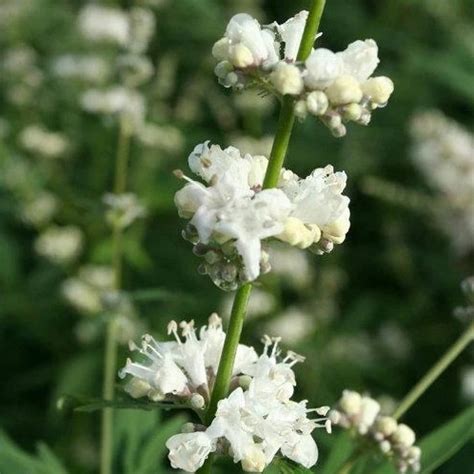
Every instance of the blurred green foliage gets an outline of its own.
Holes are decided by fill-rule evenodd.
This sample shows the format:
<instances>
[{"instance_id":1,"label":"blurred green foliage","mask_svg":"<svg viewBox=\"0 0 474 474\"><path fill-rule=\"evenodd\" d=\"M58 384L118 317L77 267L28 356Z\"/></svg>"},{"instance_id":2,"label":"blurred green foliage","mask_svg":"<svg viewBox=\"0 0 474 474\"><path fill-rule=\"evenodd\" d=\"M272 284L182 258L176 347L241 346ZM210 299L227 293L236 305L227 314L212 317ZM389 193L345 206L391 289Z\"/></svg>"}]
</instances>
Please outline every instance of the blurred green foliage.
<instances>
[{"instance_id":1,"label":"blurred green foliage","mask_svg":"<svg viewBox=\"0 0 474 474\"><path fill-rule=\"evenodd\" d=\"M356 39L376 38L382 62L378 70L395 80L396 91L388 107L375 115L369 127L352 126L344 139L335 139L312 119L296 127L287 162L299 174L328 163L348 172L352 225L347 242L325 257L310 257L315 276L307 289L295 291L293 285L268 277L261 286L277 292L278 309L300 304L321 317L330 302L331 317L318 322L317 329L292 348L308 357L300 368L298 395L314 405L334 404L344 387L400 399L460 333L462 325L451 316L454 307L463 303L459 282L472 271L472 254L459 259L428 211L401 208L363 193L363 181L368 175L378 177L430 194L431 190L410 160L409 118L419 109L436 108L472 128L474 106L473 13L471 1L412 0L330 0L321 24L320 45L337 50ZM0 331L2 384L0 410L1 429L8 433L0 438L0 471L10 474L66 472L94 473L98 458L98 414L57 412L56 401L64 393L96 396L100 393L102 362L101 336L86 343L78 340L76 328L84 318L66 304L59 291L62 281L76 272L80 263L109 263L111 251L110 233L103 219L102 195L111 188L117 133L115 122L86 113L77 104L82 84L52 76L50 65L54 56L91 49L76 32L75 19L82 2L63 0L38 0L25 3L24 12L0 17L0 50L3 58L12 49L24 44L34 49L43 79L30 100L19 106L7 96L18 80L3 73L0 79L1 124L7 129L0 141L0 174L13 163L26 168L25 178L14 191L0 176ZM148 216L126 232L125 285L134 295L139 317L148 330L163 336L168 319L194 318L199 324L221 305L223 294L195 270L199 262L180 235L182 225L173 206L173 195L180 185L170 171L186 167L186 157L194 145L207 139L225 146L241 135L258 138L275 131L276 109L241 105L239 98L216 85L210 49L233 13L246 10L267 21L282 20L307 6L307 2L236 0L169 0L154 8L158 30L148 53L159 73L145 88L150 120L161 125L172 125L182 133L183 147L150 149L133 142L129 186L147 206ZM38 231L18 218L22 199L47 188L62 200L54 223L80 226L86 237L80 261L61 268L36 255L32 247ZM184 422L171 416L123 411L117 417L117 451L123 454L119 472L136 474L155 473L158 460L164 458L164 440ZM466 406L459 389L459 370L473 360L468 350L405 417L421 436L456 415ZM18 146L20 130L33 122L66 135L73 146L65 160L44 160ZM469 474L474 464L473 442L437 471L441 474ZM262 319L250 319L245 329L245 342L257 345L264 326L277 313L274 309ZM403 335L407 350L400 355L383 338L383 328L395 326ZM331 445L331 438L320 434L322 459ZM47 443L61 462L42 444L38 445L38 457L29 456L39 439ZM4 452L18 467L4 467ZM112 56L115 52L106 48L99 53ZM138 444L145 453L137 460Z\"/></svg>"}]
</instances>

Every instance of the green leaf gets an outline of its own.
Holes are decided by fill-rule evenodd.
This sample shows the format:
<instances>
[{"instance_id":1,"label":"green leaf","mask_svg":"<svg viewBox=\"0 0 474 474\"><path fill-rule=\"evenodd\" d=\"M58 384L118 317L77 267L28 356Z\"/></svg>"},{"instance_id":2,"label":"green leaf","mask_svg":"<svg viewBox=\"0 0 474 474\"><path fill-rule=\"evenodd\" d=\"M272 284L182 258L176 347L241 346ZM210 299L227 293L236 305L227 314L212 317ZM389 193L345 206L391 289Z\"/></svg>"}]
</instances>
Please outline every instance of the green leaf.
<instances>
[{"instance_id":1,"label":"green leaf","mask_svg":"<svg viewBox=\"0 0 474 474\"><path fill-rule=\"evenodd\" d=\"M138 401L130 398L118 397L112 401L105 400L97 398L77 397L78 396L64 395L58 402L58 407L73 409L74 411L85 412L92 412L105 409L105 408L126 409L136 409L149 411L159 409L169 410L174 409L184 409L189 407L169 402Z\"/></svg>"},{"instance_id":2,"label":"green leaf","mask_svg":"<svg viewBox=\"0 0 474 474\"><path fill-rule=\"evenodd\" d=\"M343 432L336 437L326 462L324 464L322 469L321 474L337 474L344 464L350 457L354 449L354 444L352 439L349 433Z\"/></svg>"},{"instance_id":3,"label":"green leaf","mask_svg":"<svg viewBox=\"0 0 474 474\"><path fill-rule=\"evenodd\" d=\"M419 444L422 451L421 464L422 469L421 474L428 474L448 460L468 442L474 437L474 407L471 407L424 438Z\"/></svg>"},{"instance_id":4,"label":"green leaf","mask_svg":"<svg viewBox=\"0 0 474 474\"><path fill-rule=\"evenodd\" d=\"M45 474L67 474L66 470L62 464L53 452L43 443L38 443L38 456L41 461L43 465L41 471Z\"/></svg>"}]
</instances>

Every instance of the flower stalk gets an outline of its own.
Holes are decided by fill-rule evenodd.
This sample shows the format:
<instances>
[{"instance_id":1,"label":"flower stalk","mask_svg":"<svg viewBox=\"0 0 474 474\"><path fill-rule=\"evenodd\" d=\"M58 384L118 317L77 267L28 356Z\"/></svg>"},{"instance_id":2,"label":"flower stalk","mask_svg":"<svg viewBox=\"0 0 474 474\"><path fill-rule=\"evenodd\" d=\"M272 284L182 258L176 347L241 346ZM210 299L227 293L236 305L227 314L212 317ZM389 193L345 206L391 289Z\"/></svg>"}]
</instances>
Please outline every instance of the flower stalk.
<instances>
[{"instance_id":1,"label":"flower stalk","mask_svg":"<svg viewBox=\"0 0 474 474\"><path fill-rule=\"evenodd\" d=\"M108 322L106 334L104 362L103 400L114 401L114 387L117 368L117 326L114 316ZM126 189L130 143L131 134L126 122L123 118L120 125L115 165L114 194L119 195L124 193ZM102 412L101 447L100 470L101 474L112 474L113 452L113 418L114 414L112 408L106 408ZM112 262L114 277L114 290L119 291L122 285L123 227L117 223L113 226L113 247Z\"/></svg>"},{"instance_id":2,"label":"flower stalk","mask_svg":"<svg viewBox=\"0 0 474 474\"><path fill-rule=\"evenodd\" d=\"M422 378L404 398L393 415L394 419L398 419L406 413L412 406L440 376L448 367L460 354L474 339L474 323L471 323L464 332L458 339L438 361Z\"/></svg>"},{"instance_id":3,"label":"flower stalk","mask_svg":"<svg viewBox=\"0 0 474 474\"><path fill-rule=\"evenodd\" d=\"M247 283L238 290L235 296L228 329L210 402L206 415L206 422L209 423L214 418L219 400L226 396L228 391L237 349L240 339L248 303L252 288L251 284ZM278 183L281 170L283 166L295 120L294 107L294 100L289 96L285 96L282 103L276 132L263 185L264 189L275 187ZM326 0L313 0L311 6L298 52L298 60L305 61L312 49ZM211 473L213 459L211 455L199 471L202 474Z\"/></svg>"}]
</instances>

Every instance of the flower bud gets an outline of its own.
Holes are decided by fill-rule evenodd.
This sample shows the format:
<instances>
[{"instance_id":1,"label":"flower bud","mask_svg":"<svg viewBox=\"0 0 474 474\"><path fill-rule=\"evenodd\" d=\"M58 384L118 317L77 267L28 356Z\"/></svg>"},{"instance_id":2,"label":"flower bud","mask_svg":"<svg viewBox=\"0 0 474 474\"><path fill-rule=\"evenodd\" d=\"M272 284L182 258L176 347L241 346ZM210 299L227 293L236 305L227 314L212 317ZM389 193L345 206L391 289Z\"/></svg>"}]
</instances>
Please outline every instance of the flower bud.
<instances>
[{"instance_id":1,"label":"flower bud","mask_svg":"<svg viewBox=\"0 0 474 474\"><path fill-rule=\"evenodd\" d=\"M343 75L335 79L331 85L325 91L330 103L336 105L343 105L353 103L358 103L362 98L363 94L358 82L355 78L349 75Z\"/></svg>"},{"instance_id":2,"label":"flower bud","mask_svg":"<svg viewBox=\"0 0 474 474\"><path fill-rule=\"evenodd\" d=\"M392 435L396 430L398 425L396 420L389 416L381 416L376 420L375 424L375 428L378 432L382 433L384 437L388 437Z\"/></svg>"},{"instance_id":3,"label":"flower bud","mask_svg":"<svg viewBox=\"0 0 474 474\"><path fill-rule=\"evenodd\" d=\"M284 95L288 94L293 95L297 95L301 93L303 89L303 80L299 68L294 65L283 62L279 62L276 66L272 73L270 75L270 80L278 92Z\"/></svg>"},{"instance_id":4,"label":"flower bud","mask_svg":"<svg viewBox=\"0 0 474 474\"><path fill-rule=\"evenodd\" d=\"M323 115L326 111L328 107L328 99L325 93L320 91L314 91L309 94L308 95L306 100L307 108L310 113L314 115Z\"/></svg>"},{"instance_id":5,"label":"flower bud","mask_svg":"<svg viewBox=\"0 0 474 474\"><path fill-rule=\"evenodd\" d=\"M362 84L362 92L367 96L375 103L379 105L385 104L389 99L394 90L394 86L393 82L390 78L383 76L378 77L370 78Z\"/></svg>"},{"instance_id":6,"label":"flower bud","mask_svg":"<svg viewBox=\"0 0 474 474\"><path fill-rule=\"evenodd\" d=\"M293 246L296 246L303 249L308 247L320 239L321 232L318 226L314 225L305 225L300 219L293 217L288 217L285 222L283 232L276 237L281 240L288 243Z\"/></svg>"},{"instance_id":7,"label":"flower bud","mask_svg":"<svg viewBox=\"0 0 474 474\"><path fill-rule=\"evenodd\" d=\"M227 75L233 71L233 67L231 63L227 61L221 61L215 66L214 71L215 75L219 78L224 79Z\"/></svg>"},{"instance_id":8,"label":"flower bud","mask_svg":"<svg viewBox=\"0 0 474 474\"><path fill-rule=\"evenodd\" d=\"M358 104L357 103L353 103L344 107L343 112L343 116L345 120L351 121L355 121L359 120L361 116L363 111L362 107Z\"/></svg>"},{"instance_id":9,"label":"flower bud","mask_svg":"<svg viewBox=\"0 0 474 474\"><path fill-rule=\"evenodd\" d=\"M383 440L379 445L379 447L381 451L382 452L386 454L386 453L390 452L391 448L391 445L389 441L387 440Z\"/></svg>"},{"instance_id":10,"label":"flower bud","mask_svg":"<svg viewBox=\"0 0 474 474\"><path fill-rule=\"evenodd\" d=\"M392 436L393 441L397 444L405 448L411 447L415 443L416 437L414 432L411 428L404 424L399 424L396 431Z\"/></svg>"},{"instance_id":11,"label":"flower bud","mask_svg":"<svg viewBox=\"0 0 474 474\"><path fill-rule=\"evenodd\" d=\"M196 431L194 423L188 422L183 425L181 429L181 433L192 433Z\"/></svg>"},{"instance_id":12,"label":"flower bud","mask_svg":"<svg viewBox=\"0 0 474 474\"><path fill-rule=\"evenodd\" d=\"M229 60L235 67L240 68L245 68L251 66L254 62L254 58L252 54L251 50L244 45L240 43L234 45L229 48Z\"/></svg>"},{"instance_id":13,"label":"flower bud","mask_svg":"<svg viewBox=\"0 0 474 474\"><path fill-rule=\"evenodd\" d=\"M305 119L307 115L308 111L306 101L302 100L298 100L295 105L294 110L295 115L300 119Z\"/></svg>"},{"instance_id":14,"label":"flower bud","mask_svg":"<svg viewBox=\"0 0 474 474\"><path fill-rule=\"evenodd\" d=\"M212 54L215 59L219 61L224 61L228 59L229 55L229 42L228 38L221 38L221 39L214 43L213 47L212 48Z\"/></svg>"},{"instance_id":15,"label":"flower bud","mask_svg":"<svg viewBox=\"0 0 474 474\"><path fill-rule=\"evenodd\" d=\"M360 417L359 419L360 423L368 427L372 426L374 422L376 417L380 411L380 404L375 400L369 397L363 396L361 402Z\"/></svg>"},{"instance_id":16,"label":"flower bud","mask_svg":"<svg viewBox=\"0 0 474 474\"><path fill-rule=\"evenodd\" d=\"M191 406L196 409L202 409L205 405L205 401L203 396L197 393L194 393L191 398L190 401Z\"/></svg>"},{"instance_id":17,"label":"flower bud","mask_svg":"<svg viewBox=\"0 0 474 474\"><path fill-rule=\"evenodd\" d=\"M145 396L150 392L151 386L145 381L141 379L134 377L126 384L124 388L125 392L129 394L133 398L140 398Z\"/></svg>"},{"instance_id":18,"label":"flower bud","mask_svg":"<svg viewBox=\"0 0 474 474\"><path fill-rule=\"evenodd\" d=\"M243 471L248 472L263 472L266 466L266 458L264 453L262 449L256 445L250 448L244 457L241 462Z\"/></svg>"},{"instance_id":19,"label":"flower bud","mask_svg":"<svg viewBox=\"0 0 474 474\"><path fill-rule=\"evenodd\" d=\"M340 407L346 414L351 416L358 414L361 408L361 404L362 398L360 394L354 391L344 390L342 397L339 403Z\"/></svg>"}]
</instances>

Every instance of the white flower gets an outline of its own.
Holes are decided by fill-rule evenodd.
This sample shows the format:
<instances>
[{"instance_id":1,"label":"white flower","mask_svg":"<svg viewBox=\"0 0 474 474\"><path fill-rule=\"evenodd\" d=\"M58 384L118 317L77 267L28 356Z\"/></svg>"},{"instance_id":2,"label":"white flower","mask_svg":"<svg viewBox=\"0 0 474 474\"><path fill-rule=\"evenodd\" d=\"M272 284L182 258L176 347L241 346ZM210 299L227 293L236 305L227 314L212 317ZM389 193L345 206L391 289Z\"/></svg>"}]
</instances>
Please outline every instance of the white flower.
<instances>
[{"instance_id":1,"label":"white flower","mask_svg":"<svg viewBox=\"0 0 474 474\"><path fill-rule=\"evenodd\" d=\"M282 447L281 451L284 456L308 469L316 464L318 459L318 449L316 443L311 435L302 435L293 433Z\"/></svg>"},{"instance_id":2,"label":"white flower","mask_svg":"<svg viewBox=\"0 0 474 474\"><path fill-rule=\"evenodd\" d=\"M342 74L344 68L343 59L328 49L322 48L318 48L313 51L305 62L306 69L305 82L309 88L316 89L323 89L331 84L336 78Z\"/></svg>"},{"instance_id":3,"label":"white flower","mask_svg":"<svg viewBox=\"0 0 474 474\"><path fill-rule=\"evenodd\" d=\"M80 30L85 37L92 41L98 41L113 42L120 45L125 45L129 39L129 21L127 15L122 11L116 8L107 7L90 4L82 8L80 12L78 21Z\"/></svg>"},{"instance_id":4,"label":"white flower","mask_svg":"<svg viewBox=\"0 0 474 474\"><path fill-rule=\"evenodd\" d=\"M142 126L146 110L145 102L143 96L135 90L119 86L115 86L107 89L89 89L81 96L81 105L87 111L92 113L109 114L118 114L126 121L128 126L138 129Z\"/></svg>"},{"instance_id":5,"label":"white flower","mask_svg":"<svg viewBox=\"0 0 474 474\"><path fill-rule=\"evenodd\" d=\"M205 432L195 432L193 433L184 433L175 435L168 439L166 446L169 450L169 457L172 467L176 469L181 469L187 472L196 472L204 463L209 454L216 450L215 442Z\"/></svg>"},{"instance_id":6,"label":"white flower","mask_svg":"<svg viewBox=\"0 0 474 474\"><path fill-rule=\"evenodd\" d=\"M132 193L126 193L118 195L116 194L108 193L103 196L103 202L107 205L108 209L106 216L107 219L112 226L117 226L121 228L125 228L132 224L136 220L145 216L146 212L145 208L139 203L136 195Z\"/></svg>"},{"instance_id":7,"label":"white flower","mask_svg":"<svg viewBox=\"0 0 474 474\"><path fill-rule=\"evenodd\" d=\"M39 125L29 125L22 130L19 136L19 140L22 147L29 152L41 155L47 158L57 158L63 156L69 147L69 142L63 134L56 132L51 132Z\"/></svg>"},{"instance_id":8,"label":"white flower","mask_svg":"<svg viewBox=\"0 0 474 474\"><path fill-rule=\"evenodd\" d=\"M35 239L34 248L39 255L48 259L57 264L65 264L69 263L77 258L82 248L83 240L83 235L79 228L72 226L66 226L62 227L56 226L50 226Z\"/></svg>"},{"instance_id":9,"label":"white flower","mask_svg":"<svg viewBox=\"0 0 474 474\"><path fill-rule=\"evenodd\" d=\"M22 206L21 213L22 219L28 223L35 226L40 227L48 223L52 218L58 209L59 205L58 200L56 196L46 191L43 191L39 193L30 201L25 202Z\"/></svg>"},{"instance_id":10,"label":"white flower","mask_svg":"<svg viewBox=\"0 0 474 474\"><path fill-rule=\"evenodd\" d=\"M194 322L181 322L179 326L182 331L182 338L178 334L178 324L172 320L168 326L168 333L174 335L176 341L170 342L158 342L150 335L143 336L140 348L132 343L130 348L139 352L143 357L143 361L135 362L129 359L119 375L123 378L129 375L146 383L151 388L145 395L152 399L163 399L169 396L174 396L188 401L197 393L208 396L209 392L209 378L213 379L217 372L225 336L221 320L216 314L211 314L208 325L201 328L198 335L194 327ZM254 362L258 358L253 349L243 345L239 345L234 369L235 375L239 375L243 368Z\"/></svg>"},{"instance_id":11,"label":"white flower","mask_svg":"<svg viewBox=\"0 0 474 474\"><path fill-rule=\"evenodd\" d=\"M324 168L315 169L306 179L295 179L291 180L283 186L283 190L287 195L294 206L291 217L299 219L304 224L314 224L322 231L324 236L335 243L342 243L349 228L349 198L341 194L345 187L347 178L344 172L334 172L333 167L329 165Z\"/></svg>"},{"instance_id":12,"label":"white flower","mask_svg":"<svg viewBox=\"0 0 474 474\"><path fill-rule=\"evenodd\" d=\"M344 73L355 77L358 81L362 82L368 79L375 70L379 62L378 53L378 47L375 41L371 39L364 40L366 41L358 40L352 43L343 51L335 54L342 60Z\"/></svg>"},{"instance_id":13,"label":"white flower","mask_svg":"<svg viewBox=\"0 0 474 474\"><path fill-rule=\"evenodd\" d=\"M244 68L250 66L270 66L274 64L278 61L277 44L271 31L262 29L258 21L247 14L242 13L232 17L227 26L224 38L217 43L213 50L213 54L220 60L229 59L237 68Z\"/></svg>"},{"instance_id":14,"label":"white flower","mask_svg":"<svg viewBox=\"0 0 474 474\"><path fill-rule=\"evenodd\" d=\"M105 59L100 56L91 54L87 55L78 55L66 54L58 57L53 61L52 66L53 73L58 76L65 79L75 79L95 83L101 83L106 80L110 73L110 67Z\"/></svg>"},{"instance_id":15,"label":"white flower","mask_svg":"<svg viewBox=\"0 0 474 474\"><path fill-rule=\"evenodd\" d=\"M291 61L296 61L297 56L303 33L308 15L308 11L303 10L291 18L281 25L275 24L277 30L282 40L285 44L284 59Z\"/></svg>"}]
</instances>

